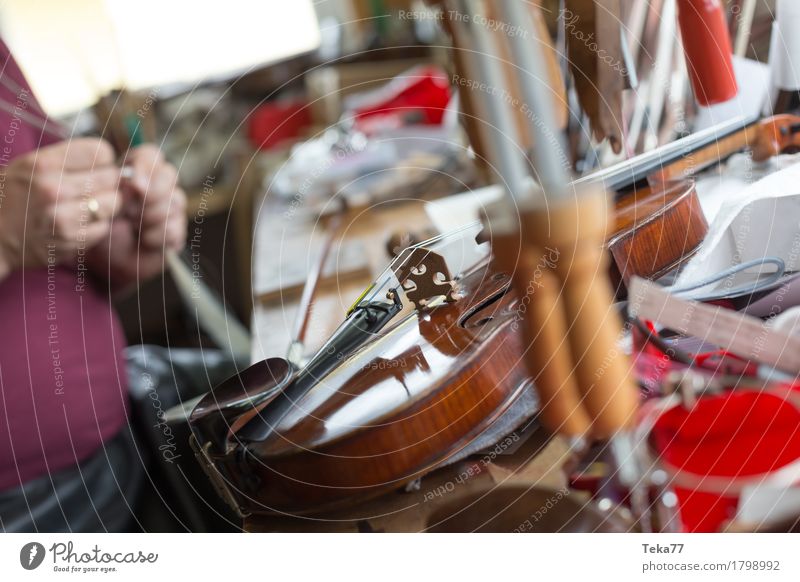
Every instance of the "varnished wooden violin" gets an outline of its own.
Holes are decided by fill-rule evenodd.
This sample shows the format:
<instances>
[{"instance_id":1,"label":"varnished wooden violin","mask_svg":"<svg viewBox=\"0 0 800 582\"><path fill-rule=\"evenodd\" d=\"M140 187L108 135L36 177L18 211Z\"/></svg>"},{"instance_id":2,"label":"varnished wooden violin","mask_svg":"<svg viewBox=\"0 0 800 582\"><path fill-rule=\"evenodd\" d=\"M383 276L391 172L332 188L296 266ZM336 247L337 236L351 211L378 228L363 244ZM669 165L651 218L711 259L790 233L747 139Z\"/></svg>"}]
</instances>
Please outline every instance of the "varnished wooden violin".
<instances>
[{"instance_id":1,"label":"varnished wooden violin","mask_svg":"<svg viewBox=\"0 0 800 582\"><path fill-rule=\"evenodd\" d=\"M439 466L489 446L530 418L537 409L533 388L521 362L522 345L513 328L518 317L516 299L508 292L510 277L494 270L487 259L451 281L441 257L424 243L407 249L396 259L389 274L394 286L378 281L354 307L345 323L302 370L293 370L281 359L268 360L233 378L205 397L192 412L191 421L197 454L225 497L241 513L315 513L401 487ZM418 307L411 314L392 321L400 310L400 291Z\"/></svg>"},{"instance_id":2,"label":"varnished wooden violin","mask_svg":"<svg viewBox=\"0 0 800 582\"><path fill-rule=\"evenodd\" d=\"M432 247L433 239L403 250L383 277L361 297L337 331L302 370L279 358L271 358L228 380L201 400L191 414L193 444L204 467L225 498L239 513L312 513L336 508L406 486L422 475L492 443L535 414L538 403L523 363L524 348L517 329L524 304L510 288L510 277L487 258L451 278L446 265ZM655 169L666 183L673 177L667 155L681 163L688 151L685 142L657 156L593 176L624 192L617 200L618 228L608 245L622 273L660 272L672 263L658 264L660 237L691 230L676 207L689 201L692 212L700 213L695 192L650 179L652 186L641 188L641 179L652 175ZM781 137L761 151L779 152L791 147L799 126L794 118L774 118L760 123L758 133L750 126L733 130L723 152L732 153L743 143L759 143L762 135ZM401 292L417 307L409 314L401 315ZM716 145L694 141L696 160L705 149ZM637 253L651 260L642 266L631 258ZM702 240L701 228L694 234Z\"/></svg>"},{"instance_id":3,"label":"varnished wooden violin","mask_svg":"<svg viewBox=\"0 0 800 582\"><path fill-rule=\"evenodd\" d=\"M800 118L792 115L779 115L764 119L754 120L738 118L684 138L576 181L576 185L591 182L601 182L609 190L615 192L614 226L608 238L607 247L612 257L611 270L612 284L626 283L634 276L656 279L682 266L692 257L705 237L708 227L692 179L700 171L720 162L736 152L749 149L755 162L760 162L779 154L800 148Z\"/></svg>"}]
</instances>

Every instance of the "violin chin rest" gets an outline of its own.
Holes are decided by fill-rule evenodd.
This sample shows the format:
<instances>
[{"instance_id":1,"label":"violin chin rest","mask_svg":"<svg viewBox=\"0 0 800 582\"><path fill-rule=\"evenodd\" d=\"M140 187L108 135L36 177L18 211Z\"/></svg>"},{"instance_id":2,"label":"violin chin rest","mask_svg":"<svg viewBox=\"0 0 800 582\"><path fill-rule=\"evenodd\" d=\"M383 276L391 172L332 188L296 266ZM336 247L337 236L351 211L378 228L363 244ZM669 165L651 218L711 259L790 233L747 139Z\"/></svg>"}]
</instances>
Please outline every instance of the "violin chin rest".
<instances>
[{"instance_id":1,"label":"violin chin rest","mask_svg":"<svg viewBox=\"0 0 800 582\"><path fill-rule=\"evenodd\" d=\"M197 404L190 414L189 422L199 443L211 442L218 451L226 450L226 437L242 417L271 401L290 382L296 371L293 365L284 358L274 357L258 362L230 377L205 395Z\"/></svg>"}]
</instances>

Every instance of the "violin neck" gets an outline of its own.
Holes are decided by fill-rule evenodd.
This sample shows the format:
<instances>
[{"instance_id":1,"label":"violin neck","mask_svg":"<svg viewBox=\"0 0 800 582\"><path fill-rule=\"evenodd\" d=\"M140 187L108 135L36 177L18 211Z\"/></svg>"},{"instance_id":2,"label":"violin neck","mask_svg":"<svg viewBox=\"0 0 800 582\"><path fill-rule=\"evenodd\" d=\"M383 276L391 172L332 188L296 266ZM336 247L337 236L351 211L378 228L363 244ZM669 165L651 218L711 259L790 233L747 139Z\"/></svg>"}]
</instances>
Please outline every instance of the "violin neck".
<instances>
[{"instance_id":1,"label":"violin neck","mask_svg":"<svg viewBox=\"0 0 800 582\"><path fill-rule=\"evenodd\" d=\"M762 129L758 123L752 123L744 128L696 150L651 175L651 181L663 183L673 180L686 179L709 167L713 166L733 154L753 146L759 138Z\"/></svg>"},{"instance_id":2,"label":"violin neck","mask_svg":"<svg viewBox=\"0 0 800 582\"><path fill-rule=\"evenodd\" d=\"M665 145L625 161L576 180L573 185L601 182L609 191L620 191L667 170L671 170L671 166L676 165L675 176L686 176L688 172L696 172L724 158L752 142L760 129L756 118L738 117Z\"/></svg>"}]
</instances>

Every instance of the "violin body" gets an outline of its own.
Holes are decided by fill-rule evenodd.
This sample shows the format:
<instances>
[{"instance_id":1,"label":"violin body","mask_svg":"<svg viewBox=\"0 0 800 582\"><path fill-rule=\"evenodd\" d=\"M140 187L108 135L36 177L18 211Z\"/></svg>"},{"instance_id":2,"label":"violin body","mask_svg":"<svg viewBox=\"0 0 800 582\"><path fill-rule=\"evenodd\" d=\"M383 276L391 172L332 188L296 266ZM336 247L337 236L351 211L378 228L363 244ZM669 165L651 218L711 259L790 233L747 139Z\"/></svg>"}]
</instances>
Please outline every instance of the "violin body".
<instances>
[{"instance_id":1,"label":"violin body","mask_svg":"<svg viewBox=\"0 0 800 582\"><path fill-rule=\"evenodd\" d=\"M332 509L400 488L436 468L491 445L533 416L537 409L532 383L523 367L521 338L516 328L519 319L518 302L509 288L510 277L492 270L491 263L485 263L458 280L459 299L412 313L387 327L330 370L292 403L287 413L275 418L267 401L229 418L225 442L206 447L204 465L212 464L224 481L241 514L288 512L304 515ZM203 409L214 408L212 391L193 414L193 425L202 424ZM265 426L264 437L253 438L260 422ZM264 378L265 385L273 386L272 378ZM198 441L207 440L195 431Z\"/></svg>"},{"instance_id":2,"label":"violin body","mask_svg":"<svg viewBox=\"0 0 800 582\"><path fill-rule=\"evenodd\" d=\"M708 225L702 210L693 181L680 180L666 184L636 188L617 195L613 219L614 229L608 238L606 245L611 256L611 281L618 290L620 283L627 285L633 275L655 280L685 264L698 249L708 231Z\"/></svg>"},{"instance_id":3,"label":"violin body","mask_svg":"<svg viewBox=\"0 0 800 582\"><path fill-rule=\"evenodd\" d=\"M624 295L624 285L635 275L651 279L657 279L687 262L697 250L705 237L708 227L691 178L704 169L718 163L735 152L750 149L754 161L760 162L782 153L800 149L800 118L792 115L778 115L742 125L742 120L734 120L672 143L634 159L617 165L576 181L601 181L610 189L616 191L614 230L608 238L607 247L612 257L611 279L619 293Z\"/></svg>"}]
</instances>

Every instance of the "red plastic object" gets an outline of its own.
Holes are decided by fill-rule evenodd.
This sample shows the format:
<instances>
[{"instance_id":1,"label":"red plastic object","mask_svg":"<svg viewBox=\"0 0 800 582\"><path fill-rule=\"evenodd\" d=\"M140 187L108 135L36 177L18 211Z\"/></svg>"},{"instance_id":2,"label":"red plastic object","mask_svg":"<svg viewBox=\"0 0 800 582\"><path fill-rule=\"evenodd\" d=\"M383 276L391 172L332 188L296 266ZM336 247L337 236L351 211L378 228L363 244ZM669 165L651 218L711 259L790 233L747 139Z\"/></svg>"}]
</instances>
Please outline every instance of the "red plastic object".
<instances>
[{"instance_id":1,"label":"red plastic object","mask_svg":"<svg viewBox=\"0 0 800 582\"><path fill-rule=\"evenodd\" d=\"M751 391L733 391L723 395L702 398L689 410L681 406L665 411L657 421L652 433L653 444L666 463L688 473L700 476L694 489L675 487L683 530L691 532L716 532L726 521L735 517L739 496L734 484L730 488L731 494L720 494L703 490L702 476L738 478L768 474L800 459L800 411L788 401L775 394Z\"/></svg>"},{"instance_id":2,"label":"red plastic object","mask_svg":"<svg viewBox=\"0 0 800 582\"><path fill-rule=\"evenodd\" d=\"M266 150L302 138L304 134L304 130L312 124L311 109L305 101L274 101L261 104L249 115L247 129L248 138L252 146L257 149Z\"/></svg>"},{"instance_id":3,"label":"red plastic object","mask_svg":"<svg viewBox=\"0 0 800 582\"><path fill-rule=\"evenodd\" d=\"M352 114L359 129L368 133L371 127L400 127L413 124L440 125L451 96L450 82L445 72L437 66L421 66L401 74L388 83L365 98L366 103L355 109Z\"/></svg>"},{"instance_id":4,"label":"red plastic object","mask_svg":"<svg viewBox=\"0 0 800 582\"><path fill-rule=\"evenodd\" d=\"M678 0L678 18L687 61L688 71L696 100L702 107L727 101L736 96L738 89L733 67L731 42L722 4L720 0Z\"/></svg>"}]
</instances>

